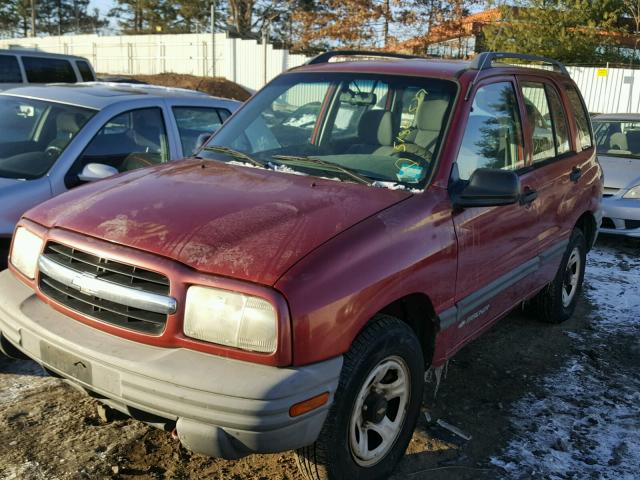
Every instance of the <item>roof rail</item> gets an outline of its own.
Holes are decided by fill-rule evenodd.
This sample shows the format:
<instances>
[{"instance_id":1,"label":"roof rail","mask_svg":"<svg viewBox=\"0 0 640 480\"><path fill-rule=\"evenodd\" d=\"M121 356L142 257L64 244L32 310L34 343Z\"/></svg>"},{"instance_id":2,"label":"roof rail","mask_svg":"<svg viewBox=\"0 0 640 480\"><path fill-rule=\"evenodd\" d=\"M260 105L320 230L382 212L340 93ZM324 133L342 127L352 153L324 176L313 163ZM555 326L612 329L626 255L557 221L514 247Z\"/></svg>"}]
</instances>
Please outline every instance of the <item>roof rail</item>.
<instances>
[{"instance_id":1,"label":"roof rail","mask_svg":"<svg viewBox=\"0 0 640 480\"><path fill-rule=\"evenodd\" d=\"M345 57L350 56L391 58L402 59L412 59L425 58L419 56L404 54L389 52L358 50L334 50L322 53L312 58L306 62L306 65L311 65L315 64L328 63L331 58L338 57Z\"/></svg>"},{"instance_id":2,"label":"roof rail","mask_svg":"<svg viewBox=\"0 0 640 480\"><path fill-rule=\"evenodd\" d=\"M560 62L556 60L540 56L526 54L506 52L482 52L473 59L469 68L480 70L484 70L492 67L492 63L496 60L509 59L509 58L545 64L553 67L554 71L557 71L564 75L569 76L569 73L564 65Z\"/></svg>"}]
</instances>

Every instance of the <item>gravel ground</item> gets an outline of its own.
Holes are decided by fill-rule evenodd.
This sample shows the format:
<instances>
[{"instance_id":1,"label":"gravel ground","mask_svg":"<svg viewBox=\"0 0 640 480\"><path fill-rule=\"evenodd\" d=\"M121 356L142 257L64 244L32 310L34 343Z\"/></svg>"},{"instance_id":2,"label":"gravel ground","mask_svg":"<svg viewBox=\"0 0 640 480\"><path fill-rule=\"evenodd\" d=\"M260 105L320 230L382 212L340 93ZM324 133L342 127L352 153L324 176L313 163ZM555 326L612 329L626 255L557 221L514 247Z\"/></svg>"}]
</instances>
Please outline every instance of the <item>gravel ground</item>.
<instances>
[{"instance_id":1,"label":"gravel ground","mask_svg":"<svg viewBox=\"0 0 640 480\"><path fill-rule=\"evenodd\" d=\"M573 318L562 325L544 325L516 311L459 353L451 362L435 397L433 384L426 390L423 415L406 454L393 479L632 479L640 469L640 377L640 351L638 314L640 310L640 243L616 239L602 239L589 257L585 293ZM44 376L36 363L0 358L0 443L3 451L0 461L0 479L199 479L299 479L292 453L248 457L239 461L223 461L190 454L165 433L131 420L100 421L95 402L59 380ZM436 419L443 419L472 437L468 441L434 424Z\"/></svg>"}]
</instances>

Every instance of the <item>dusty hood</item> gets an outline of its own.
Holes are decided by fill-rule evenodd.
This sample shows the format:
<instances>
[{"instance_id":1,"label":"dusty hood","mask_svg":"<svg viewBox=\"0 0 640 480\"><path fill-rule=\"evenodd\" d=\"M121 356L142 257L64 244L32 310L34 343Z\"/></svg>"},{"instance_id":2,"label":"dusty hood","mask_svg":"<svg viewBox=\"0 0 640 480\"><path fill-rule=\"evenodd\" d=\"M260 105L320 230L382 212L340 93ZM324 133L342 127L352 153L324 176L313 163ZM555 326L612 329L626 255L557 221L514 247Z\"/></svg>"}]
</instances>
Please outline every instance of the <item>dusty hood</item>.
<instances>
[{"instance_id":1,"label":"dusty hood","mask_svg":"<svg viewBox=\"0 0 640 480\"><path fill-rule=\"evenodd\" d=\"M138 171L77 189L55 198L28 212L27 217L48 227L59 227L171 258L203 272L218 274L271 285L299 259L340 232L369 216L409 196L407 192L378 188L208 161L187 160L152 169Z\"/></svg>"}]
</instances>

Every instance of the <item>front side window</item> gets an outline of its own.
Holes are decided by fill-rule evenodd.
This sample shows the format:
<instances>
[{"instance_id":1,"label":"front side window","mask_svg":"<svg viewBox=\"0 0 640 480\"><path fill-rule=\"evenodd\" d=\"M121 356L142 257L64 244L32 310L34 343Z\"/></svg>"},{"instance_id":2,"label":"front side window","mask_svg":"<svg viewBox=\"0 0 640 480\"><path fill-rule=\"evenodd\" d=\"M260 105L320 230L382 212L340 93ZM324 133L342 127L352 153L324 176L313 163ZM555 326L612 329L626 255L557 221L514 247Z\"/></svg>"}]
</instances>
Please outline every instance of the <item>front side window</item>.
<instances>
[{"instance_id":1,"label":"front side window","mask_svg":"<svg viewBox=\"0 0 640 480\"><path fill-rule=\"evenodd\" d=\"M618 156L628 158L636 158L640 159L640 121L622 120L594 120L594 127L596 142L598 153L609 156Z\"/></svg>"},{"instance_id":2,"label":"front side window","mask_svg":"<svg viewBox=\"0 0 640 480\"><path fill-rule=\"evenodd\" d=\"M78 107L19 97L0 96L0 177L30 179L37 178L47 173L71 141L90 118L94 115L95 111Z\"/></svg>"},{"instance_id":3,"label":"front side window","mask_svg":"<svg viewBox=\"0 0 640 480\"><path fill-rule=\"evenodd\" d=\"M22 83L22 78L17 58L13 55L0 55L0 83Z\"/></svg>"},{"instance_id":4,"label":"front side window","mask_svg":"<svg viewBox=\"0 0 640 480\"><path fill-rule=\"evenodd\" d=\"M28 82L33 83L74 83L77 81L75 73L69 61L63 59L39 57L33 57L23 56L22 60L25 70Z\"/></svg>"},{"instance_id":5,"label":"front side window","mask_svg":"<svg viewBox=\"0 0 640 480\"><path fill-rule=\"evenodd\" d=\"M223 122L223 118L220 113L222 109L202 107L174 107L172 109L176 122L181 142L183 155L187 156L193 154L206 139L221 126Z\"/></svg>"},{"instance_id":6,"label":"front side window","mask_svg":"<svg viewBox=\"0 0 640 480\"><path fill-rule=\"evenodd\" d=\"M575 87L568 87L566 92L575 117L578 131L577 146L578 152L589 148L592 146L592 141L590 123L589 117L587 111L586 111L580 95L575 88Z\"/></svg>"},{"instance_id":7,"label":"front side window","mask_svg":"<svg viewBox=\"0 0 640 480\"><path fill-rule=\"evenodd\" d=\"M283 75L267 86L219 130L199 154L206 158L224 161L247 161L246 156L266 168L293 170L300 173L363 183L388 182L414 188L424 185L434 165L456 91L455 83L438 79L338 73L316 74L299 73Z\"/></svg>"},{"instance_id":8,"label":"front side window","mask_svg":"<svg viewBox=\"0 0 640 480\"><path fill-rule=\"evenodd\" d=\"M161 109L157 108L148 108L129 111L118 115L107 122L99 131L86 148L74 168L75 173L79 173L88 163L97 163L111 166L122 172L163 163L169 160L167 135Z\"/></svg>"},{"instance_id":9,"label":"front side window","mask_svg":"<svg viewBox=\"0 0 640 480\"><path fill-rule=\"evenodd\" d=\"M468 180L477 168L493 168L515 170L524 166L522 135L522 130L518 110L518 106L514 88L510 82L501 82L480 87L475 95L459 153L457 159L458 171L460 179Z\"/></svg>"}]
</instances>

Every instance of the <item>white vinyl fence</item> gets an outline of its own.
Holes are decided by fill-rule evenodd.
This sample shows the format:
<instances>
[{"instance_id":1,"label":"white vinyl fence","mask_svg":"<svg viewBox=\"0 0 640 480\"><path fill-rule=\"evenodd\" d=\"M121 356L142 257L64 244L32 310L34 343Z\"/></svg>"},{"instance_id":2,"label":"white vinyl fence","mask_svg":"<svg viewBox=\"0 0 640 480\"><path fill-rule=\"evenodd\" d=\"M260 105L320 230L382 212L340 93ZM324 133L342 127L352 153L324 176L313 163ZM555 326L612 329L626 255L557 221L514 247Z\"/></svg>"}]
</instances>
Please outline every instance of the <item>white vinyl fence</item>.
<instances>
[{"instance_id":1,"label":"white vinyl fence","mask_svg":"<svg viewBox=\"0 0 640 480\"><path fill-rule=\"evenodd\" d=\"M236 82L252 90L257 90L284 70L304 63L308 58L303 55L291 54L286 50L274 49L271 44L264 45L252 40L227 38L225 34L219 32L212 43L212 34L171 34L120 36L109 36L87 35L15 39L0 39L0 48L23 48L38 49L49 52L77 55L88 58L97 72L112 74L153 74L169 72L189 74L201 76L220 76Z\"/></svg>"},{"instance_id":2,"label":"white vinyl fence","mask_svg":"<svg viewBox=\"0 0 640 480\"><path fill-rule=\"evenodd\" d=\"M97 72L113 74L154 74L167 72L192 74L202 76L222 76L255 91L284 70L304 63L308 59L304 55L292 54L286 50L274 49L271 44L264 45L252 40L228 38L224 33L217 33L213 43L211 34L170 34L123 36L109 36L87 35L15 39L0 39L0 48L20 47L40 49L47 52L71 54L88 57ZM612 68L568 67L569 72L578 85L591 112L606 113L640 112L640 70Z\"/></svg>"}]
</instances>

